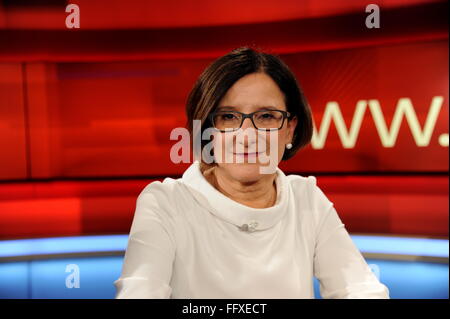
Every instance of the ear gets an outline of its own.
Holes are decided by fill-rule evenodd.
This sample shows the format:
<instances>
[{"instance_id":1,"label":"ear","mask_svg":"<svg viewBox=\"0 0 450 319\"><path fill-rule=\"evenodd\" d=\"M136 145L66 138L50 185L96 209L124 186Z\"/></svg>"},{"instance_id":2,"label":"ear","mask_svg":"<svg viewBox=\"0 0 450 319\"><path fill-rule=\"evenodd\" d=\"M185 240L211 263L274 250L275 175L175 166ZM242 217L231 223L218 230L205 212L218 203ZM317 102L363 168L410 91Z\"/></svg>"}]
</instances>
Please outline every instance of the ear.
<instances>
[{"instance_id":1,"label":"ear","mask_svg":"<svg viewBox=\"0 0 450 319\"><path fill-rule=\"evenodd\" d=\"M288 121L287 132L287 137L286 135L287 141L291 142L293 138L296 127L298 123L297 115L296 117L295 115L293 118Z\"/></svg>"}]
</instances>

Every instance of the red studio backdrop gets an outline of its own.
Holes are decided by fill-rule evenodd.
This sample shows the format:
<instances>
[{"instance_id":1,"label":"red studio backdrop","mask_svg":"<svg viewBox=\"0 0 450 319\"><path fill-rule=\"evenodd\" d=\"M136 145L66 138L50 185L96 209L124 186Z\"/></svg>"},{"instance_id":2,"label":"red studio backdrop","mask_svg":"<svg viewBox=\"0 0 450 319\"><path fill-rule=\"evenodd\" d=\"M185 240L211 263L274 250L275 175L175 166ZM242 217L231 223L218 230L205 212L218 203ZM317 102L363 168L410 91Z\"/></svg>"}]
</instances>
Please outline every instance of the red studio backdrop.
<instances>
[{"instance_id":1,"label":"red studio backdrop","mask_svg":"<svg viewBox=\"0 0 450 319\"><path fill-rule=\"evenodd\" d=\"M339 5L318 1L286 2L284 7L276 1L260 1L260 11L252 12L252 7L243 7L238 15L229 13L236 1L219 4L224 14L206 15L205 1L198 1L189 15L169 14L163 3L136 1L130 12L119 19L120 6L130 6L124 1L117 1L102 11L98 1L78 1L82 16L80 30L64 30L65 1L55 1L53 6L20 6L5 0L0 14L0 239L45 236L112 233L127 233L131 224L136 197L145 185L168 176L178 178L190 163L173 164L168 154L176 141L170 140L170 131L186 124L184 108L187 95L202 70L217 57L240 45L254 45L280 55L295 73L312 109L315 129L312 142L292 159L279 166L287 173L318 176L319 184L333 203L350 232L358 232L448 237L448 39L447 2L435 1L382 1L382 27L378 30L366 29L364 5L362 1L349 1Z\"/></svg>"}]
</instances>

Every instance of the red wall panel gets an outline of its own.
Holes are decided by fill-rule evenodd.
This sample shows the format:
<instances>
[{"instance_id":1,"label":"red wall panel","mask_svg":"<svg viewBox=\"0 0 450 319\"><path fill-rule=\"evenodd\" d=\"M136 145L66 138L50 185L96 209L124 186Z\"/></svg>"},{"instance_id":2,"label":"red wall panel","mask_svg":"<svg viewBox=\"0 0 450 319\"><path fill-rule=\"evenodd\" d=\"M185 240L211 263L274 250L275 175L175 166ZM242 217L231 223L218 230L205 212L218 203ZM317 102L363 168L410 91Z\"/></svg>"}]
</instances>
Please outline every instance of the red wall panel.
<instances>
[{"instance_id":1,"label":"red wall panel","mask_svg":"<svg viewBox=\"0 0 450 319\"><path fill-rule=\"evenodd\" d=\"M26 179L28 177L27 166L29 163L27 156L27 137L29 136L26 109L26 105L24 105L24 83L22 67L21 63L0 63L0 180Z\"/></svg>"},{"instance_id":2,"label":"red wall panel","mask_svg":"<svg viewBox=\"0 0 450 319\"><path fill-rule=\"evenodd\" d=\"M128 233L131 225L137 197L141 191L151 180L114 180L112 181L65 181L0 184L0 239L54 236L65 236ZM318 176L318 184L334 204L339 215L348 230L353 233L369 233L440 237L448 237L448 197L449 185L447 177L416 177L400 176L378 177L354 176Z\"/></svg>"},{"instance_id":3,"label":"red wall panel","mask_svg":"<svg viewBox=\"0 0 450 319\"><path fill-rule=\"evenodd\" d=\"M224 25L152 28L121 28L113 23L106 29L91 29L82 27L78 29L64 29L64 19L59 19L59 29L33 28L0 29L0 61L18 62L23 61L78 62L89 62L151 60L197 59L201 58L212 59L224 54L234 48L243 45L253 45L282 54L312 51L319 51L434 40L448 39L448 1L426 1L419 5L408 4L398 7L381 7L381 27L369 29L365 24L366 16L365 7L369 3L359 0L360 9L345 11L345 14L323 15L312 18L300 18L268 22L252 23L251 19L247 23ZM280 6L279 1L273 1L274 6ZM185 12L195 16L195 10ZM123 15L127 14L128 10L121 10Z\"/></svg>"},{"instance_id":4,"label":"red wall panel","mask_svg":"<svg viewBox=\"0 0 450 319\"><path fill-rule=\"evenodd\" d=\"M82 29L122 29L203 26L243 24L303 18L316 18L325 16L340 15L356 12L363 12L368 3L364 0L328 1L306 0L248 0L244 1L238 0L219 1L203 0L170 0L160 1L138 0L129 1L121 0L94 0L77 0L76 3L79 7L82 18ZM0 3L0 28L15 29L63 29L66 16L65 7L69 1L51 1L53 5L48 5L50 1L25 1L32 5L20 5L21 0L9 0L7 5L3 9ZM384 10L443 2L438 0L378 0L377 4Z\"/></svg>"},{"instance_id":5,"label":"red wall panel","mask_svg":"<svg viewBox=\"0 0 450 319\"><path fill-rule=\"evenodd\" d=\"M331 51L299 53L282 56L298 77L313 111L315 131L311 144L291 160L280 166L288 172L366 172L375 173L398 172L448 172L448 40ZM28 107L27 120L30 137L29 143L31 178L95 177L122 176L157 176L181 174L187 166L172 163L169 156L171 147L177 142L170 140L170 132L175 128L184 126L186 119L184 108L187 95L197 77L211 60L190 60L101 63L27 63L25 67L27 95L25 101ZM22 152L21 161L5 163L14 171L22 170L26 154ZM360 122L357 116L358 110L362 110ZM1 177L7 179L7 173Z\"/></svg>"}]
</instances>

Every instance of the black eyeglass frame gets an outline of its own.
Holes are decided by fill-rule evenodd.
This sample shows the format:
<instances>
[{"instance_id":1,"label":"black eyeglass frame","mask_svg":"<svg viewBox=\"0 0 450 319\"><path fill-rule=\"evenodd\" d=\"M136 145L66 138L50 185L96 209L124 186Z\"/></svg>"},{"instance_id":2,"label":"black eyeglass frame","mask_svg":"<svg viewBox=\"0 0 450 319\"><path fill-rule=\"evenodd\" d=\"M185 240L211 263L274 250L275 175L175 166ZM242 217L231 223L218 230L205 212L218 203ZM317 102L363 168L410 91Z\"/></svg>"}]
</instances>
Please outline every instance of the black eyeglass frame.
<instances>
[{"instance_id":1,"label":"black eyeglass frame","mask_svg":"<svg viewBox=\"0 0 450 319\"><path fill-rule=\"evenodd\" d=\"M242 125L246 118L250 118L251 121L255 129L263 131L273 131L280 130L283 126L286 118L288 121L291 116L291 113L286 111L280 110L266 109L268 110L260 110L250 113L245 113L237 111L231 110L227 111L225 110L215 111L211 113L208 117L214 129L224 133L227 132L232 132L238 130L242 127ZM274 128L270 129L264 128L259 128L255 125L254 121L253 116L256 113L263 112L267 112L268 111L274 111L282 113L283 117L283 119L279 128ZM221 130L215 127L214 118L215 115L219 113L228 113L237 113L241 115L242 117L240 125L238 128L223 130Z\"/></svg>"}]
</instances>

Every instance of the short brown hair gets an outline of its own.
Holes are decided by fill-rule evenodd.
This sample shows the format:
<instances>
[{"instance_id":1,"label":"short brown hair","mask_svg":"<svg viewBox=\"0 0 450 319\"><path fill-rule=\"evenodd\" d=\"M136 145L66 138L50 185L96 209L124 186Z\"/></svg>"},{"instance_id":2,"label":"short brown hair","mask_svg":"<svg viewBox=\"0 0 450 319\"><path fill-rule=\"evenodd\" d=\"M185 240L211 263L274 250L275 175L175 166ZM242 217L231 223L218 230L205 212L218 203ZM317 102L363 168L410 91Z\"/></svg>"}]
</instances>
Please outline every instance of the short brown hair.
<instances>
[{"instance_id":1,"label":"short brown hair","mask_svg":"<svg viewBox=\"0 0 450 319\"><path fill-rule=\"evenodd\" d=\"M191 135L191 143L194 139L193 132L193 120L201 120L201 126L200 135L206 129L212 126L207 116L216 109L220 101L235 82L247 74L262 72L270 76L277 84L284 94L287 111L296 116L298 121L293 137L292 148L285 151L281 160L287 160L295 155L297 151L310 143L313 132L313 127L311 110L294 74L279 56L245 46L235 49L214 61L202 72L188 96L186 105L187 127ZM208 141L201 140L201 151ZM201 164L205 164L202 159Z\"/></svg>"}]
</instances>

